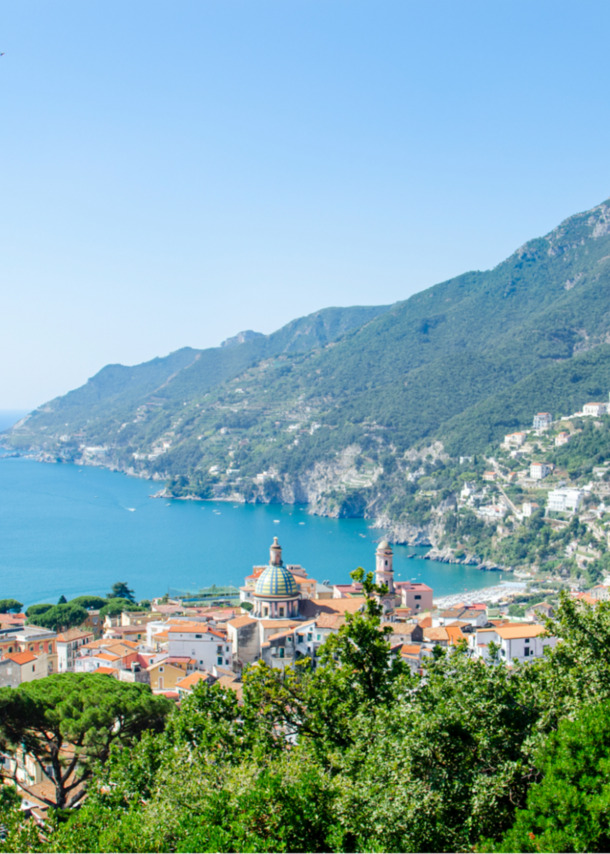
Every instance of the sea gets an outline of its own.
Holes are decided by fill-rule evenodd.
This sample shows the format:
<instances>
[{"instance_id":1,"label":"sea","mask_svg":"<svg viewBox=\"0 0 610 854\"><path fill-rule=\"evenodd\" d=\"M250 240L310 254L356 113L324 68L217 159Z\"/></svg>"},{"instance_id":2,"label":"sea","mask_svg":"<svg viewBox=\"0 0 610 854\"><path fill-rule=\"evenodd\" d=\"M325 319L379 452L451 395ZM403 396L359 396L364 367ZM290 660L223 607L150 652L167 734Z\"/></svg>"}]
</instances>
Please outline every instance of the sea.
<instances>
[{"instance_id":1,"label":"sea","mask_svg":"<svg viewBox=\"0 0 610 854\"><path fill-rule=\"evenodd\" d=\"M0 449L0 598L16 598L26 606L39 602L55 602L62 594L68 599L87 593L105 595L115 581L126 581L139 600L174 591L193 592L213 584L239 586L255 565L267 564L272 538L278 537L285 563L300 564L312 578L331 583L350 583L350 572L359 566L374 571L376 546L385 533L361 519L331 519L309 515L303 506L233 504L229 502L172 500L152 497L161 484L94 467L40 462ZM420 581L432 586L435 596L446 596L498 584L498 574L422 559L427 549L397 544L394 548L395 579ZM9 427L22 413L0 413L0 430Z\"/></svg>"}]
</instances>

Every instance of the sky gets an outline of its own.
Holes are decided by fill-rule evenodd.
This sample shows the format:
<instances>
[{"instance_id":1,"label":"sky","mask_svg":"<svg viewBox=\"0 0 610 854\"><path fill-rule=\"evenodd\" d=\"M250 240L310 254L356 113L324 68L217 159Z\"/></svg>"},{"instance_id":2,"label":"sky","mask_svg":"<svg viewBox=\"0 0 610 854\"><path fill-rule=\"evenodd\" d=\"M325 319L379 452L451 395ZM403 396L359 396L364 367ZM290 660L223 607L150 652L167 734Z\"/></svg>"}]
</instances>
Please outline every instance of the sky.
<instances>
[{"instance_id":1,"label":"sky","mask_svg":"<svg viewBox=\"0 0 610 854\"><path fill-rule=\"evenodd\" d=\"M607 39L610 31L610 2L600 0L250 0L2 0L0 20L0 409L31 409L80 385L108 363L136 364L183 347L212 347L244 328L269 333L291 320L331 305L389 304L467 270L493 268L527 240L545 234L570 215L594 206L610 196Z\"/></svg>"}]
</instances>

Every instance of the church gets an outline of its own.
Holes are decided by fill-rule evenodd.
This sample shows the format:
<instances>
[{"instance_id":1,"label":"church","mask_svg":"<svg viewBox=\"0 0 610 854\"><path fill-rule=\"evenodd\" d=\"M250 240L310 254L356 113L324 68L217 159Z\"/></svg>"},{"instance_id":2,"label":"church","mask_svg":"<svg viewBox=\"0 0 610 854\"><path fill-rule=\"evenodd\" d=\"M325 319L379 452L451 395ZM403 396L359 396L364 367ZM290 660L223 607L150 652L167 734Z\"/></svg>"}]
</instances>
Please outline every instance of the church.
<instances>
[{"instance_id":1,"label":"church","mask_svg":"<svg viewBox=\"0 0 610 854\"><path fill-rule=\"evenodd\" d=\"M237 670L260 659L275 667L283 667L304 656L310 657L315 664L316 650L322 645L329 633L337 631L344 622L348 613L355 613L363 608L365 601L361 584L334 585L331 589L309 577L301 565L284 563L278 538L274 537L270 549L269 564L255 567L240 589L240 600L246 613L227 622L228 635L232 644L234 664ZM432 608L432 589L424 584L394 581L393 551L385 539L377 546L375 582L388 588L381 600L387 618L401 608L414 615Z\"/></svg>"}]
</instances>

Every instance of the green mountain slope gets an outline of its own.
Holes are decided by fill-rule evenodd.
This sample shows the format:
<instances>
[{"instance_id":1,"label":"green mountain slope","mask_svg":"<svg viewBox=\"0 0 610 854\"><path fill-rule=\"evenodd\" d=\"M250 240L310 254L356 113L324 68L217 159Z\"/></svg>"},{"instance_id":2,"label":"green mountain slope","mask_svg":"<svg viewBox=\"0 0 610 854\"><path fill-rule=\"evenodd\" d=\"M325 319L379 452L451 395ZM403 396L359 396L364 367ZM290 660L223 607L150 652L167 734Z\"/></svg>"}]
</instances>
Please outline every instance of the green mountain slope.
<instances>
[{"instance_id":1,"label":"green mountain slope","mask_svg":"<svg viewBox=\"0 0 610 854\"><path fill-rule=\"evenodd\" d=\"M10 440L19 447L36 448L55 457L101 463L148 476L169 478L174 494L311 502L322 512L335 512L337 491L353 498L346 503L357 512L378 512L381 492L391 503L390 473L401 467L403 456L412 446L441 440L453 454L471 454L507 432L530 424L535 410L570 411L589 397L606 399L610 383L610 203L570 218L545 237L532 240L491 271L466 273L389 307L328 309L294 321L271 336L241 335L242 343L201 351L186 349L131 369L110 365L79 389L40 408L11 433Z\"/></svg>"}]
</instances>

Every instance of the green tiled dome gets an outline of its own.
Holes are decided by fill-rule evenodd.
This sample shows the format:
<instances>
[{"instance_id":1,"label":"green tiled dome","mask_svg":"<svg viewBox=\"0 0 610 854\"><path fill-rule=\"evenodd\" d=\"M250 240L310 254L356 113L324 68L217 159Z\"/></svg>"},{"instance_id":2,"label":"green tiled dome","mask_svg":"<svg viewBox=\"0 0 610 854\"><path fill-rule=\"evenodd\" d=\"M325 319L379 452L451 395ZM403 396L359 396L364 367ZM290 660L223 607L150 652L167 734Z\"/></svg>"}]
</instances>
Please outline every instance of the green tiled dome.
<instances>
[{"instance_id":1,"label":"green tiled dome","mask_svg":"<svg viewBox=\"0 0 610 854\"><path fill-rule=\"evenodd\" d=\"M274 565L269 565L261 574L256 583L254 594L259 597L263 598L268 597L293 597L299 594L298 586L291 572L282 566Z\"/></svg>"}]
</instances>

